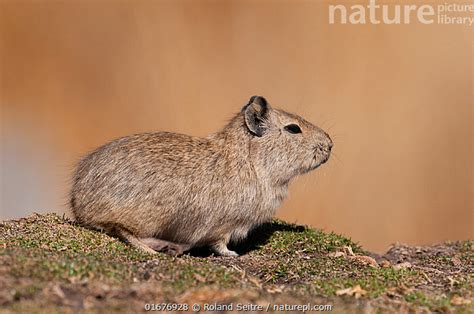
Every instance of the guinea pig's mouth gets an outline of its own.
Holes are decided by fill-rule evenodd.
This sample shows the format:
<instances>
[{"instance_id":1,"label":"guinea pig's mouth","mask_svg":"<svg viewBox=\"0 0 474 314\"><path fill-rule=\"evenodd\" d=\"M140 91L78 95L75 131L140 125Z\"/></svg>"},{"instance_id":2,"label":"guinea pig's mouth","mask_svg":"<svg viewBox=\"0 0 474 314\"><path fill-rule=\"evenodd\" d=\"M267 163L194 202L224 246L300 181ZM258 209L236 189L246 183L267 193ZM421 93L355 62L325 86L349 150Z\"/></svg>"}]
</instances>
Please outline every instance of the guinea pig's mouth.
<instances>
[{"instance_id":1,"label":"guinea pig's mouth","mask_svg":"<svg viewBox=\"0 0 474 314\"><path fill-rule=\"evenodd\" d=\"M326 163L329 159L330 155L329 151L328 153L324 154L321 160L321 164L322 164Z\"/></svg>"},{"instance_id":2,"label":"guinea pig's mouth","mask_svg":"<svg viewBox=\"0 0 474 314\"><path fill-rule=\"evenodd\" d=\"M328 161L330 156L330 152L326 153L318 152L316 152L313 157L310 168L309 170L313 170L317 168Z\"/></svg>"}]
</instances>

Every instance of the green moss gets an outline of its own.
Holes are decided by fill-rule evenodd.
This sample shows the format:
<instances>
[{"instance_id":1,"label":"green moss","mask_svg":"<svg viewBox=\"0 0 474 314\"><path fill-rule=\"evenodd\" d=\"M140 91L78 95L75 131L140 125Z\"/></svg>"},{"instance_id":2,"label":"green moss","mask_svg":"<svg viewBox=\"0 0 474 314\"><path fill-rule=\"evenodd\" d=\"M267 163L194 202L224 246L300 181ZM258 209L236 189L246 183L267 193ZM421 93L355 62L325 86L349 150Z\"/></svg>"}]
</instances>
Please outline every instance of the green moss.
<instances>
[{"instance_id":1,"label":"green moss","mask_svg":"<svg viewBox=\"0 0 474 314\"><path fill-rule=\"evenodd\" d=\"M267 223L260 227L250 235L249 243L256 242L261 244L254 247L260 249L261 255L284 256L291 256L298 252L304 254L333 252L345 246L350 246L356 252L361 252L361 248L349 238L333 233L326 233L320 230L311 229L309 227L291 224L279 220L275 220L271 223Z\"/></svg>"},{"instance_id":2,"label":"green moss","mask_svg":"<svg viewBox=\"0 0 474 314\"><path fill-rule=\"evenodd\" d=\"M66 219L55 214L35 215L16 221L10 221L0 224L0 260L14 289L13 302L9 305L11 310L19 305L14 302L25 302L40 295L43 288L50 282L66 284L73 282L105 283L117 287L126 287L137 282L158 284L163 294L169 293L167 298L194 289L217 286L221 289L240 289L244 291L256 291L257 298L266 295L268 287L283 286L287 293L311 300L317 297L335 298L338 290L359 285L366 293L364 299L373 299L385 296L389 288L402 286L415 287L423 278L422 274L415 270L372 267L350 258L336 257L328 253L343 251L345 247L351 247L356 254L365 254L359 245L346 237L276 220L263 225L249 235L248 240L233 247L244 256L237 258L225 258L210 256L208 251L204 257L188 255L180 257L171 257L163 254L151 255L143 253L106 234L81 227ZM431 297L415 289L401 297L408 303L437 310L453 307L448 297ZM467 296L472 289L472 273L471 276L460 276L450 290L454 293ZM459 244L460 260L467 265L472 261L473 252L472 241ZM450 263L450 259L445 256L438 256L434 262ZM27 309L29 303L23 303Z\"/></svg>"}]
</instances>

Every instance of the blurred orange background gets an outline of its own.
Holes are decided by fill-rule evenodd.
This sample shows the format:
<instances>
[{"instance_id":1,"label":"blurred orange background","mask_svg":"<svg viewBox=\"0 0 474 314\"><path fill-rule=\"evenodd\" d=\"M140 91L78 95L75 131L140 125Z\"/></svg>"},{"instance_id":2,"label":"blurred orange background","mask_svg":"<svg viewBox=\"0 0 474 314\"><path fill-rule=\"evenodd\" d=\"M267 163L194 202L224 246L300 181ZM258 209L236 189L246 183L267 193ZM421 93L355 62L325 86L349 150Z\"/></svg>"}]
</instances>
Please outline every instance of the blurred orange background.
<instances>
[{"instance_id":1,"label":"blurred orange background","mask_svg":"<svg viewBox=\"0 0 474 314\"><path fill-rule=\"evenodd\" d=\"M335 140L334 154L328 163L292 183L289 198L278 212L280 218L348 235L368 249L381 252L395 241L418 244L473 238L474 189L473 182L473 28L465 25L328 25L328 1L190 1L4 1L0 2L1 191L0 219L19 217L35 212L67 212L67 194L74 163L88 151L116 137L151 130L165 130L201 136L217 131L255 94L264 95L273 106L297 113L326 130Z\"/></svg>"}]
</instances>

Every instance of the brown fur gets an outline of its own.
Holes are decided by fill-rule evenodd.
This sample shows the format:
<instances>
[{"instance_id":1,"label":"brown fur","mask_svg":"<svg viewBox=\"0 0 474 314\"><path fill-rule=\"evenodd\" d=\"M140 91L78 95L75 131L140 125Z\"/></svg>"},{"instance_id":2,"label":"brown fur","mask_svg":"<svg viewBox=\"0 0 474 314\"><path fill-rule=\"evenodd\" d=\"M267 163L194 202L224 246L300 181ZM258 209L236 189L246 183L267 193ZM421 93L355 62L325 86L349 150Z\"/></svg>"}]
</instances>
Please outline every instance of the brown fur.
<instances>
[{"instance_id":1,"label":"brown fur","mask_svg":"<svg viewBox=\"0 0 474 314\"><path fill-rule=\"evenodd\" d=\"M242 240L252 228L271 219L286 196L290 179L314 169L329 159L332 142L325 132L298 116L269 107L265 98L254 96L246 106L219 132L204 138L165 132L138 134L117 139L95 150L80 161L75 172L70 198L72 211L77 221L86 226L105 230L148 252L155 252L152 247L162 247L164 243L178 243L187 249L194 246L209 245L219 254L233 256L238 254L227 249L228 242ZM290 124L298 124L303 133L292 134L284 128ZM155 245L153 239L158 241Z\"/></svg>"}]
</instances>

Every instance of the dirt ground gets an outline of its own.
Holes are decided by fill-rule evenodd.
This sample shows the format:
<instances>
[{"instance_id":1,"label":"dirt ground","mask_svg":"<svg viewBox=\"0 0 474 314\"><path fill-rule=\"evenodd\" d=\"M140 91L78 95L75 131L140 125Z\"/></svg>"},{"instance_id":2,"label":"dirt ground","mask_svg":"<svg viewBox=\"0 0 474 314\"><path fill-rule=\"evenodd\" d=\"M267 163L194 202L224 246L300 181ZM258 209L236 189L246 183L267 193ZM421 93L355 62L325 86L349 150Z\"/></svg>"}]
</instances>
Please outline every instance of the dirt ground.
<instances>
[{"instance_id":1,"label":"dirt ground","mask_svg":"<svg viewBox=\"0 0 474 314\"><path fill-rule=\"evenodd\" d=\"M423 246L394 245L382 256L365 251L350 239L339 235L279 221L266 224L254 231L245 242L233 247L242 255L238 258L216 257L206 248L200 248L178 258L162 254L152 255L144 254L105 234L83 228L64 218L54 214L34 215L18 220L1 222L0 230L0 313L25 312L80 312L91 313L193 310L222 312L242 310L279 312L330 311L338 313L422 312L474 313L474 241L470 240Z\"/></svg>"}]
</instances>

